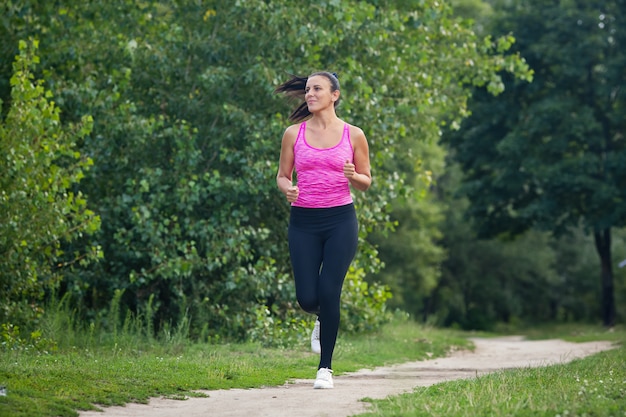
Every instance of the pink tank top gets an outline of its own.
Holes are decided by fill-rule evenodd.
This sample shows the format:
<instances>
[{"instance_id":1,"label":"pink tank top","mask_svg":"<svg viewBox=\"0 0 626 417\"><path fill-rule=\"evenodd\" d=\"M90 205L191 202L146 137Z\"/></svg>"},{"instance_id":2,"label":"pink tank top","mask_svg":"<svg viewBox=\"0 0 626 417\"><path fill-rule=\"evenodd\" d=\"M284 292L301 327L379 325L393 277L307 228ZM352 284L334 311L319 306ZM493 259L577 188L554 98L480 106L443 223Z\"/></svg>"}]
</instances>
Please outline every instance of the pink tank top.
<instances>
[{"instance_id":1,"label":"pink tank top","mask_svg":"<svg viewBox=\"0 0 626 417\"><path fill-rule=\"evenodd\" d=\"M331 148L322 149L313 147L307 143L305 136L306 122L302 122L294 147L294 161L299 191L298 199L291 204L294 206L308 208L326 208L346 205L353 202L350 191L349 180L343 175L343 166L346 160L353 161L353 150L350 139L349 130L349 125L345 124L341 140L337 145Z\"/></svg>"}]
</instances>

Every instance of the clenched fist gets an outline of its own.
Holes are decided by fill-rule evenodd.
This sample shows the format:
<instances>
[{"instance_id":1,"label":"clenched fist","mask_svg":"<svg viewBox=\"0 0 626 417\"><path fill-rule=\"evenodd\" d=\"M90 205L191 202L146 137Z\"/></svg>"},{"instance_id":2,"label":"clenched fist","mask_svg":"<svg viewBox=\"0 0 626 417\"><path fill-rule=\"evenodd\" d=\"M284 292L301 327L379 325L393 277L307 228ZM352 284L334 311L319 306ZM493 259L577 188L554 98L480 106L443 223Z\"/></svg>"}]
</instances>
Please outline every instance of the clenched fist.
<instances>
[{"instance_id":1,"label":"clenched fist","mask_svg":"<svg viewBox=\"0 0 626 417\"><path fill-rule=\"evenodd\" d=\"M345 177L349 179L353 178L356 173L355 166L350 160L346 160L343 167L343 172Z\"/></svg>"},{"instance_id":2,"label":"clenched fist","mask_svg":"<svg viewBox=\"0 0 626 417\"><path fill-rule=\"evenodd\" d=\"M297 200L299 193L299 188L296 186L292 186L287 189L287 190L285 194L287 201L291 203L295 202Z\"/></svg>"}]
</instances>

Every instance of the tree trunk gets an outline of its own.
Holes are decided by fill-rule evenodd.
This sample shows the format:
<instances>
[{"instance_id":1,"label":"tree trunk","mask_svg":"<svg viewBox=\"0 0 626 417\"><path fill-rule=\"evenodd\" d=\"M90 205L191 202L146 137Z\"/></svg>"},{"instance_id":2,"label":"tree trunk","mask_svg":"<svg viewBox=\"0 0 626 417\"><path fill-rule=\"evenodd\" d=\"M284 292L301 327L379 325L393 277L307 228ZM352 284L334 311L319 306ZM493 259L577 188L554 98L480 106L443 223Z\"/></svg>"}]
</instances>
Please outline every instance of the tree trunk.
<instances>
[{"instance_id":1,"label":"tree trunk","mask_svg":"<svg viewBox=\"0 0 626 417\"><path fill-rule=\"evenodd\" d=\"M595 245L600 258L601 264L602 311L603 324L609 327L615 325L615 314L613 277L611 247L611 229L594 230Z\"/></svg>"}]
</instances>

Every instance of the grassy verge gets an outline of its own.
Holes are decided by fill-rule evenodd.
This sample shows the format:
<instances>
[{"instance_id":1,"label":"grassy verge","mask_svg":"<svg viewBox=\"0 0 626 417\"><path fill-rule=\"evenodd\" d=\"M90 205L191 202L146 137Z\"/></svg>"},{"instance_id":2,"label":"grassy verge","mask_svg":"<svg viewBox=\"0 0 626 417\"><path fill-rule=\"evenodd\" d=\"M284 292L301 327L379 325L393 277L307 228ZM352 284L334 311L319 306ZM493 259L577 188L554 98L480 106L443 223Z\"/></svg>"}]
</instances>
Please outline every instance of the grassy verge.
<instances>
[{"instance_id":1,"label":"grassy verge","mask_svg":"<svg viewBox=\"0 0 626 417\"><path fill-rule=\"evenodd\" d=\"M542 416L559 417L590 416L626 416L626 330L620 329L610 332L591 326L555 326L527 330L518 333L529 333L534 339L557 338L580 342L595 340L610 340L620 343L619 348L566 364L540 368L532 368L504 371L469 380L454 381L416 389L413 393L373 402L372 410L359 416L377 417L404 416L452 417L471 416Z\"/></svg>"},{"instance_id":2,"label":"grassy verge","mask_svg":"<svg viewBox=\"0 0 626 417\"><path fill-rule=\"evenodd\" d=\"M79 410L95 409L94 405L120 405L130 402L146 402L150 397L163 396L174 398L197 395L192 391L200 389L247 388L282 384L292 378L314 378L318 357L309 352L309 346L299 346L292 349L272 349L250 344L216 344L154 343L141 346L131 343L126 339L125 343L100 346L93 344L63 347L53 354L43 354L27 350L5 351L0 357L0 384L7 387L7 396L0 396L0 416L23 417L76 416ZM397 321L384 327L379 333L350 338L340 336L334 360L334 367L337 374L383 365L444 355L450 349L470 346L461 333L422 327L405 321ZM84 339L73 334L67 334L78 341Z\"/></svg>"}]
</instances>

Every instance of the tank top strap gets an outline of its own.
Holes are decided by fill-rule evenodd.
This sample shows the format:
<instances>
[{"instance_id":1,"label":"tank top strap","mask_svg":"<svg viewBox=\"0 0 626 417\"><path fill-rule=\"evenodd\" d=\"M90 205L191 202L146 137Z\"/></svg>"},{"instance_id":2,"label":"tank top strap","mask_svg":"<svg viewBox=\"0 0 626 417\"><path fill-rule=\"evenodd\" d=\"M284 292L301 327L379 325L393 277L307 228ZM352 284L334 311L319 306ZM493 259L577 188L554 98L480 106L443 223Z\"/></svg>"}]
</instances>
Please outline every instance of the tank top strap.
<instances>
[{"instance_id":1,"label":"tank top strap","mask_svg":"<svg viewBox=\"0 0 626 417\"><path fill-rule=\"evenodd\" d=\"M354 150L350 139L350 132L349 127L351 126L347 123L345 123L342 138L342 143L345 139L347 142L349 147L352 154L354 154Z\"/></svg>"},{"instance_id":2,"label":"tank top strap","mask_svg":"<svg viewBox=\"0 0 626 417\"><path fill-rule=\"evenodd\" d=\"M306 121L305 121L300 124L300 126L299 131L295 142L294 145L300 142L301 142L301 138L304 136L306 127Z\"/></svg>"}]
</instances>

